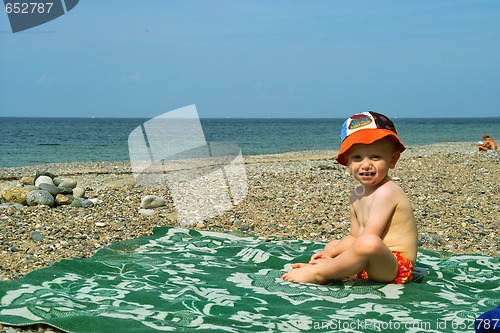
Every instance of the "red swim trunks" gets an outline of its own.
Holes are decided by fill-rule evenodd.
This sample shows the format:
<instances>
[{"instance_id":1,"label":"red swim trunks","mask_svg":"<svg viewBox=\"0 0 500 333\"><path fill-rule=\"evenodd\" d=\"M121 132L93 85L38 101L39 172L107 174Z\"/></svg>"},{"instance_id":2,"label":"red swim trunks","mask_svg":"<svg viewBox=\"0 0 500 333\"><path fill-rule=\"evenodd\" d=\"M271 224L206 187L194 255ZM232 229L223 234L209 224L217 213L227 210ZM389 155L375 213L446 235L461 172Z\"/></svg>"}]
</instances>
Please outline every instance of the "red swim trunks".
<instances>
[{"instance_id":1,"label":"red swim trunks","mask_svg":"<svg viewBox=\"0 0 500 333\"><path fill-rule=\"evenodd\" d=\"M411 281L413 276L414 266L408 259L404 257L398 252L392 251L396 258L398 263L398 270L396 278L392 281L390 283L398 284L402 284L407 283ZM357 277L361 279L369 280L367 272L364 270L357 274Z\"/></svg>"}]
</instances>

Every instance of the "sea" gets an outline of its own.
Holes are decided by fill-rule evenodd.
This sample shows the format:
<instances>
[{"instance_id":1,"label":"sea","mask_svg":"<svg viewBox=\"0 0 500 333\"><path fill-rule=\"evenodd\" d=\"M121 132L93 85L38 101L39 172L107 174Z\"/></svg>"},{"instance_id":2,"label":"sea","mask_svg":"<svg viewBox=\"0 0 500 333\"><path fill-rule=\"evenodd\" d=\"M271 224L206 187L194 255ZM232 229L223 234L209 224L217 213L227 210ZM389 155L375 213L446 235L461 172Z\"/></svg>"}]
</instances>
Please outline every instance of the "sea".
<instances>
[{"instance_id":1,"label":"sea","mask_svg":"<svg viewBox=\"0 0 500 333\"><path fill-rule=\"evenodd\" d=\"M129 160L128 138L131 132L150 119L130 118L28 118L0 117L0 167L19 167L50 163L73 162L124 161ZM345 119L255 119L201 119L201 126L206 142L229 142L239 146L243 155L258 155L310 150L338 150L340 146L340 129ZM482 140L483 134L488 133L492 139L496 139L500 144L500 116L490 118L399 118L393 119L401 141L408 146L425 145L442 142L477 142Z\"/></svg>"}]
</instances>

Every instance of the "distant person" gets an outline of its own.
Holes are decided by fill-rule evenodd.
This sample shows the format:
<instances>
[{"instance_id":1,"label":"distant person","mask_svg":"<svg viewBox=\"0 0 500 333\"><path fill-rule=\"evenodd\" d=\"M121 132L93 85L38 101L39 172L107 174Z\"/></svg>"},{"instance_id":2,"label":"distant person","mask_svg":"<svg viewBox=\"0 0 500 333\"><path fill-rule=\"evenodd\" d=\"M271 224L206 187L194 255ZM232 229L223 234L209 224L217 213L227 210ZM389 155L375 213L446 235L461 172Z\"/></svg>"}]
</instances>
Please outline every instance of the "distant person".
<instances>
[{"instance_id":1,"label":"distant person","mask_svg":"<svg viewBox=\"0 0 500 333\"><path fill-rule=\"evenodd\" d=\"M483 143L479 145L479 151L485 151L494 150L498 150L498 147L495 141L490 138L488 134L486 134L482 136L484 141Z\"/></svg>"}]
</instances>

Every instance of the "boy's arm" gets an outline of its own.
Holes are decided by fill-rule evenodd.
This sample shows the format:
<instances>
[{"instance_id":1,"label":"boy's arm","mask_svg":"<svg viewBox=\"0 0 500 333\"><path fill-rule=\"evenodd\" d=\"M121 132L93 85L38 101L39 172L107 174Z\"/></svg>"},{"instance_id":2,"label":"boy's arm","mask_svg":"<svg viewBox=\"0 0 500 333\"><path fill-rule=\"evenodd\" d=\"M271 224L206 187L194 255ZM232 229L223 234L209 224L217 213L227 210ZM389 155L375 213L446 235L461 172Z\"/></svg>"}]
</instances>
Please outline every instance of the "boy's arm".
<instances>
[{"instance_id":1,"label":"boy's arm","mask_svg":"<svg viewBox=\"0 0 500 333\"><path fill-rule=\"evenodd\" d=\"M393 215L397 205L397 195L388 187L380 188L378 193L376 193L371 204L369 216L364 229L361 234L373 234L381 238L386 229Z\"/></svg>"}]
</instances>

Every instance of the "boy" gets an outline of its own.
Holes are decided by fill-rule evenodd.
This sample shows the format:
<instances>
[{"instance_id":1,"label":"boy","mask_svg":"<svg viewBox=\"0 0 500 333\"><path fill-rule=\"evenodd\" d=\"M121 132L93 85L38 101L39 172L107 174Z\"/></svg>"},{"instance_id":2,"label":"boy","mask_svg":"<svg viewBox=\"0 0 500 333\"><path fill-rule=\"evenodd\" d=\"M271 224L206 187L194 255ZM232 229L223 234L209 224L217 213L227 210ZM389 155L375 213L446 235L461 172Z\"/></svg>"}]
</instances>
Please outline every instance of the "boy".
<instances>
[{"instance_id":1,"label":"boy","mask_svg":"<svg viewBox=\"0 0 500 333\"><path fill-rule=\"evenodd\" d=\"M350 169L353 176L360 184L350 195L350 213L351 217L350 234L340 241L333 241L327 244L324 250L312 255L309 264L295 263L291 271L281 276L287 281L325 284L334 279L341 279L346 277L366 279L387 283L406 283L411 281L417 254L417 230L412 209L404 191L387 176L388 170L394 167L405 147L398 138L393 122L383 115L371 111L349 117L343 125L341 135L342 140L341 147L336 160Z\"/></svg>"}]
</instances>

